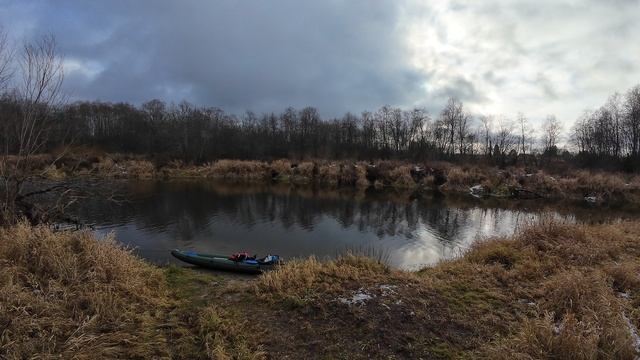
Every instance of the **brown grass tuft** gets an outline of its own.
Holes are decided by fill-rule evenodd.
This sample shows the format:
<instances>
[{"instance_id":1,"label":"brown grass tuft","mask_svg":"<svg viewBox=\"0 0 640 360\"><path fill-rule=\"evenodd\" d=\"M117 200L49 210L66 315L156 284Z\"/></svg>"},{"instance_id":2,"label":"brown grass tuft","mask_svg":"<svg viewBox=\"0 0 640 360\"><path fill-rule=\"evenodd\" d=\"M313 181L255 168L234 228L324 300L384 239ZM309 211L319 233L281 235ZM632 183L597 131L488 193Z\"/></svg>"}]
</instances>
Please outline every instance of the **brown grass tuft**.
<instances>
[{"instance_id":1,"label":"brown grass tuft","mask_svg":"<svg viewBox=\"0 0 640 360\"><path fill-rule=\"evenodd\" d=\"M266 357L259 344L247 338L247 324L216 306L185 294L194 294L188 284L200 279L196 273L170 268L165 271L141 261L115 242L111 236L98 241L88 232L54 232L45 226L35 227L23 224L8 228L0 228L0 358L16 359L27 358L72 358L76 359L117 358L259 359ZM199 290L210 283L197 283Z\"/></svg>"},{"instance_id":2,"label":"brown grass tuft","mask_svg":"<svg viewBox=\"0 0 640 360\"><path fill-rule=\"evenodd\" d=\"M127 357L156 357L167 356L166 340L158 330L162 310L168 303L162 274L159 270L143 263L128 252L115 244L111 238L97 242L89 233L55 233L44 227L33 228L23 224L12 228L0 230L0 309L0 323L4 326L0 340L0 357L16 358L60 356L64 358Z\"/></svg>"},{"instance_id":3,"label":"brown grass tuft","mask_svg":"<svg viewBox=\"0 0 640 360\"><path fill-rule=\"evenodd\" d=\"M601 359L635 359L635 352L631 344L627 327L602 329L597 322L579 320L573 314L569 314L560 321L556 322L553 315L548 313L542 317L525 320L521 326L521 330L508 339L488 346L482 353L481 358L501 360L522 359L582 359L586 360Z\"/></svg>"},{"instance_id":4,"label":"brown grass tuft","mask_svg":"<svg viewBox=\"0 0 640 360\"><path fill-rule=\"evenodd\" d=\"M128 160L122 165L126 174L131 178L140 178L138 179L147 178L152 178L155 174L155 166L150 161L144 160Z\"/></svg>"},{"instance_id":5,"label":"brown grass tuft","mask_svg":"<svg viewBox=\"0 0 640 360\"><path fill-rule=\"evenodd\" d=\"M308 180L312 179L314 175L314 171L315 165L313 162L300 162L294 170L294 175L301 178Z\"/></svg>"},{"instance_id":6,"label":"brown grass tuft","mask_svg":"<svg viewBox=\"0 0 640 360\"><path fill-rule=\"evenodd\" d=\"M362 162L358 163L354 165L355 179L356 177L355 185L358 187L364 188L369 186L370 184L367 178L367 172L366 163Z\"/></svg>"},{"instance_id":7,"label":"brown grass tuft","mask_svg":"<svg viewBox=\"0 0 640 360\"><path fill-rule=\"evenodd\" d=\"M258 161L223 160L220 160L208 166L207 175L211 177L215 177L236 180L262 180L270 178L270 171L268 166L266 163Z\"/></svg>"},{"instance_id":8,"label":"brown grass tuft","mask_svg":"<svg viewBox=\"0 0 640 360\"><path fill-rule=\"evenodd\" d=\"M317 175L315 179L321 183L331 185L338 185L340 182L340 178L341 172L340 165L335 163L324 163L317 165Z\"/></svg>"},{"instance_id":9,"label":"brown grass tuft","mask_svg":"<svg viewBox=\"0 0 640 360\"><path fill-rule=\"evenodd\" d=\"M563 359L635 359L636 355L629 328L623 317L624 306L621 300L615 296L605 276L598 272L583 273L575 270L558 274L543 285L541 307L544 311L540 317L526 319L518 332L487 347L485 351L488 358L507 359L552 358Z\"/></svg>"},{"instance_id":10,"label":"brown grass tuft","mask_svg":"<svg viewBox=\"0 0 640 360\"><path fill-rule=\"evenodd\" d=\"M411 166L403 165L396 168L390 171L389 176L391 184L395 187L400 188L412 188L416 186L415 182L411 175Z\"/></svg>"},{"instance_id":11,"label":"brown grass tuft","mask_svg":"<svg viewBox=\"0 0 640 360\"><path fill-rule=\"evenodd\" d=\"M285 159L279 159L281 160L276 160L271 163L270 166L271 170L278 176L282 178L287 178L292 175L292 170L290 161Z\"/></svg>"},{"instance_id":12,"label":"brown grass tuft","mask_svg":"<svg viewBox=\"0 0 640 360\"><path fill-rule=\"evenodd\" d=\"M259 297L274 299L282 299L296 303L303 303L315 297L319 294L325 295L341 291L346 284L353 283L357 284L362 281L369 281L384 276L388 276L391 271L387 265L373 259L347 254L334 260L320 261L313 256L304 260L296 259L289 261L284 265L259 277L255 285L255 290Z\"/></svg>"},{"instance_id":13,"label":"brown grass tuft","mask_svg":"<svg viewBox=\"0 0 640 360\"><path fill-rule=\"evenodd\" d=\"M617 291L622 292L630 292L636 295L640 295L640 265L630 262L626 262L621 264L617 263L607 266L604 270L611 280L613 288Z\"/></svg>"},{"instance_id":14,"label":"brown grass tuft","mask_svg":"<svg viewBox=\"0 0 640 360\"><path fill-rule=\"evenodd\" d=\"M250 342L246 335L246 328L251 325L246 321L239 321L222 310L218 307L210 304L201 311L197 321L198 333L204 344L205 350L209 359L224 360L228 359L243 360L256 360L266 358L266 353L259 348L256 350L248 345Z\"/></svg>"}]
</instances>

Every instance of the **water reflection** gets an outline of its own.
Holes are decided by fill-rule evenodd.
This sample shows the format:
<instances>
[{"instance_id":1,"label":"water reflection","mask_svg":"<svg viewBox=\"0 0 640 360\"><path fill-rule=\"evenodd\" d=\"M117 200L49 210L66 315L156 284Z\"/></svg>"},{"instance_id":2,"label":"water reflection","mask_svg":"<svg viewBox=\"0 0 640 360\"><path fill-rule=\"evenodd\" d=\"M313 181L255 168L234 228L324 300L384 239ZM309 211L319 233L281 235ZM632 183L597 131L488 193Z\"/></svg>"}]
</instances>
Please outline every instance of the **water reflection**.
<instances>
[{"instance_id":1,"label":"water reflection","mask_svg":"<svg viewBox=\"0 0 640 360\"><path fill-rule=\"evenodd\" d=\"M531 202L494 204L484 201L372 191L358 191L352 190L332 191L309 187L228 184L204 181L141 181L104 184L104 188L117 187L130 201L119 205L98 199L85 202L74 210L75 215L86 222L93 223L102 235L113 230L119 240L136 248L140 255L155 262L162 263L173 261L169 254L171 248L190 248L205 252L229 253L244 250L261 254L276 253L286 257L315 255L320 256L332 256L349 249L369 249L388 256L392 265L404 268L414 268L435 263L440 259L453 257L479 237L511 234L519 224L536 219L542 211L548 211L542 204ZM600 221L603 217L589 208L553 208L553 215L572 221ZM609 211L609 216L621 216Z\"/></svg>"}]
</instances>

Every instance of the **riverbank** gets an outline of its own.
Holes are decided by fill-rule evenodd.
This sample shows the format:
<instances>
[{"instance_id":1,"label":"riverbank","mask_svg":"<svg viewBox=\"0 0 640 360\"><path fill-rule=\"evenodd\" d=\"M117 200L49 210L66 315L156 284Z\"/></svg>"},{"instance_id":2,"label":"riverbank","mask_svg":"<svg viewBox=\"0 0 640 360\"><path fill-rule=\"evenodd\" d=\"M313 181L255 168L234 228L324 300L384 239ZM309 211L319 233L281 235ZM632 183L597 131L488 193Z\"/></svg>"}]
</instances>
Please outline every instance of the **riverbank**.
<instances>
[{"instance_id":1,"label":"riverbank","mask_svg":"<svg viewBox=\"0 0 640 360\"><path fill-rule=\"evenodd\" d=\"M435 191L454 194L469 194L478 197L529 199L533 198L578 200L593 203L640 203L640 176L631 174L579 170L564 168L557 174L530 167L508 167L503 169L489 166L459 165L443 162L413 163L394 161L361 162L316 160L312 161L292 161L283 159L268 162L260 161L222 160L197 166L175 161L155 163L141 156L114 154L75 154L62 157L55 166L49 166L45 172L49 179L58 180L70 177L89 176L112 179L134 179L205 178L247 182L273 182L295 184L321 184L325 186L363 188L371 187L396 189L406 191ZM51 156L43 155L36 161L43 168L50 162Z\"/></svg>"},{"instance_id":2,"label":"riverbank","mask_svg":"<svg viewBox=\"0 0 640 360\"><path fill-rule=\"evenodd\" d=\"M222 277L185 268L157 268L134 257L111 240L97 241L87 232L53 232L44 227L17 226L0 230L0 357L15 358L56 355L78 357L251 359L256 358L427 358L569 358L582 359L605 358L632 359L636 356L637 330L640 325L640 222L626 222L603 225L574 225L545 220L536 226L521 230L513 237L487 240L474 245L464 256L415 273L395 270L375 260L347 255L329 262L312 259L292 261L280 269L247 281Z\"/></svg>"}]
</instances>

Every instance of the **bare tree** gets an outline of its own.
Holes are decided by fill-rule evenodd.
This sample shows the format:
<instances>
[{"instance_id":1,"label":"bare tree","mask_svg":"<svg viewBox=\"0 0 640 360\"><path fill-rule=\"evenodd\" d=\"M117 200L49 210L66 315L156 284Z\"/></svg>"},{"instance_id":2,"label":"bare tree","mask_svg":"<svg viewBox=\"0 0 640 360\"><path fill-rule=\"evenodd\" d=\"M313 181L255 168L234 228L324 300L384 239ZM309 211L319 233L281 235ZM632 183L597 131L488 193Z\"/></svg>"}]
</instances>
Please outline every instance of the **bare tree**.
<instances>
[{"instance_id":1,"label":"bare tree","mask_svg":"<svg viewBox=\"0 0 640 360\"><path fill-rule=\"evenodd\" d=\"M632 158L637 159L640 157L640 85L637 85L628 91L625 97L625 123L630 150L630 154Z\"/></svg>"},{"instance_id":2,"label":"bare tree","mask_svg":"<svg viewBox=\"0 0 640 360\"><path fill-rule=\"evenodd\" d=\"M23 106L23 115L18 132L19 156L29 156L41 150L46 140L46 135L50 128L50 116L53 110L62 103L63 98L61 88L64 79L63 60L57 53L55 37L49 35L36 42L25 44L20 63L22 78L22 84L17 90Z\"/></svg>"},{"instance_id":3,"label":"bare tree","mask_svg":"<svg viewBox=\"0 0 640 360\"><path fill-rule=\"evenodd\" d=\"M462 110L462 112L458 120L457 125L458 153L462 155L473 152L472 146L474 141L473 136L470 129L471 116Z\"/></svg>"},{"instance_id":4,"label":"bare tree","mask_svg":"<svg viewBox=\"0 0 640 360\"><path fill-rule=\"evenodd\" d=\"M459 154L464 154L466 151L465 140L468 139L470 117L464 110L461 102L454 98L450 98L440 114L441 122L446 130L447 148L447 152L449 155L453 155L457 146Z\"/></svg>"},{"instance_id":5,"label":"bare tree","mask_svg":"<svg viewBox=\"0 0 640 360\"><path fill-rule=\"evenodd\" d=\"M494 152L494 156L502 156L502 157L506 155L517 147L518 141L517 137L514 133L515 126L512 120L501 116L498 120L498 127L495 135Z\"/></svg>"},{"instance_id":6,"label":"bare tree","mask_svg":"<svg viewBox=\"0 0 640 360\"><path fill-rule=\"evenodd\" d=\"M517 117L517 121L520 128L520 137L519 142L520 154L524 156L526 155L527 134L528 128L528 120L524 115L523 113L518 113Z\"/></svg>"},{"instance_id":7,"label":"bare tree","mask_svg":"<svg viewBox=\"0 0 640 360\"><path fill-rule=\"evenodd\" d=\"M0 27L0 91L4 91L13 75L12 63L14 54L12 49L10 46L8 36L2 27Z\"/></svg>"},{"instance_id":8,"label":"bare tree","mask_svg":"<svg viewBox=\"0 0 640 360\"><path fill-rule=\"evenodd\" d=\"M612 130L611 139L613 143L613 156L617 158L621 155L623 146L622 141L622 135L623 115L622 111L623 107L622 102L622 98L618 92L609 97L605 106L611 117L612 122L611 126Z\"/></svg>"},{"instance_id":9,"label":"bare tree","mask_svg":"<svg viewBox=\"0 0 640 360\"><path fill-rule=\"evenodd\" d=\"M543 134L542 135L543 148L543 152L548 154L553 151L557 150L557 146L561 133L562 127L560 123L554 115L548 115L542 127Z\"/></svg>"},{"instance_id":10,"label":"bare tree","mask_svg":"<svg viewBox=\"0 0 640 360\"><path fill-rule=\"evenodd\" d=\"M412 143L417 144L417 148L424 151L425 144L427 140L427 131L428 125L430 120L429 115L427 110L423 108L415 108L410 112L409 129L409 142Z\"/></svg>"},{"instance_id":11,"label":"bare tree","mask_svg":"<svg viewBox=\"0 0 640 360\"><path fill-rule=\"evenodd\" d=\"M14 129L17 148L12 151L16 156L10 156L10 150L8 146L5 150L0 171L4 189L3 214L21 214L33 220L35 216L34 211L34 203L29 202L29 198L49 192L65 186L59 185L39 189L32 187L25 191L25 185L32 184L44 175L46 170L36 170L32 163L34 155L42 150L47 142L49 133L52 128L52 113L63 101L61 89L64 77L62 58L58 55L55 39L52 35L48 35L33 43L25 43L18 61L21 80L18 84L15 92L19 106L19 113ZM54 159L52 165L59 159Z\"/></svg>"},{"instance_id":12,"label":"bare tree","mask_svg":"<svg viewBox=\"0 0 640 360\"><path fill-rule=\"evenodd\" d=\"M484 140L484 155L490 157L492 153L492 146L491 129L493 122L493 115L485 115L480 117L481 127L480 131Z\"/></svg>"}]
</instances>

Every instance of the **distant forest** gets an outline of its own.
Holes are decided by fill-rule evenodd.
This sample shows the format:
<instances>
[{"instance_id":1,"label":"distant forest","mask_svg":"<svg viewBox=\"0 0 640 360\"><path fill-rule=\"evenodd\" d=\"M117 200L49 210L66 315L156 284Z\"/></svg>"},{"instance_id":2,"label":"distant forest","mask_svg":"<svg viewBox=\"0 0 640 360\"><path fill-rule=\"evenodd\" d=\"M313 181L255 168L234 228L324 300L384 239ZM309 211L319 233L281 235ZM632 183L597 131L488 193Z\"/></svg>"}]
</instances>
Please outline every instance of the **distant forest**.
<instances>
[{"instance_id":1,"label":"distant forest","mask_svg":"<svg viewBox=\"0 0 640 360\"><path fill-rule=\"evenodd\" d=\"M128 103L82 102L66 103L61 92L64 65L56 52L55 39L51 36L25 46L19 61L18 71L9 71L12 61L6 37L0 36L0 104L0 144L5 154L29 154L49 152L67 145L95 147L108 152L146 154L157 161L175 159L193 163L202 163L222 158L267 160L277 158L371 159L442 160L457 161L480 160L499 165L540 163L541 159L559 156L579 166L597 166L628 170L640 170L640 84L623 93L613 95L597 110L584 113L572 129L562 129L561 123L552 114L536 127L523 113L513 118L487 116L475 117L467 111L459 100L451 98L439 113L431 114L423 108L407 110L389 106L359 114L348 113L338 118L322 119L317 108L307 107L300 109L288 108L281 112L257 114L249 111L239 116L214 107L201 107L185 102L169 104L157 99L136 106ZM565 150L560 153L558 144L566 144ZM11 82L13 76L24 81Z\"/></svg>"},{"instance_id":2,"label":"distant forest","mask_svg":"<svg viewBox=\"0 0 640 360\"><path fill-rule=\"evenodd\" d=\"M200 163L222 158L253 159L293 158L364 159L386 158L415 160L442 159L453 160L481 155L500 163L529 156L558 156L558 144L563 133L560 122L549 115L537 132L523 114L513 119L503 117L473 117L457 99L450 99L440 113L432 115L420 107L406 111L386 105L376 111L357 114L348 113L340 118L322 119L317 109L310 107L300 109L288 108L280 113L257 114L247 111L242 117L227 113L218 108L195 106L187 102L167 104L159 100L151 100L138 107L127 103L79 102L58 106L50 112L50 130L45 151L70 143L95 147L110 152L136 153ZM566 142L576 151L563 155L584 166L611 164L635 168L640 159L640 84L621 95L614 95L599 109L584 114L570 131ZM6 92L0 101L0 112L2 119L2 148L16 153L18 146L16 132L25 108L16 93Z\"/></svg>"}]
</instances>

